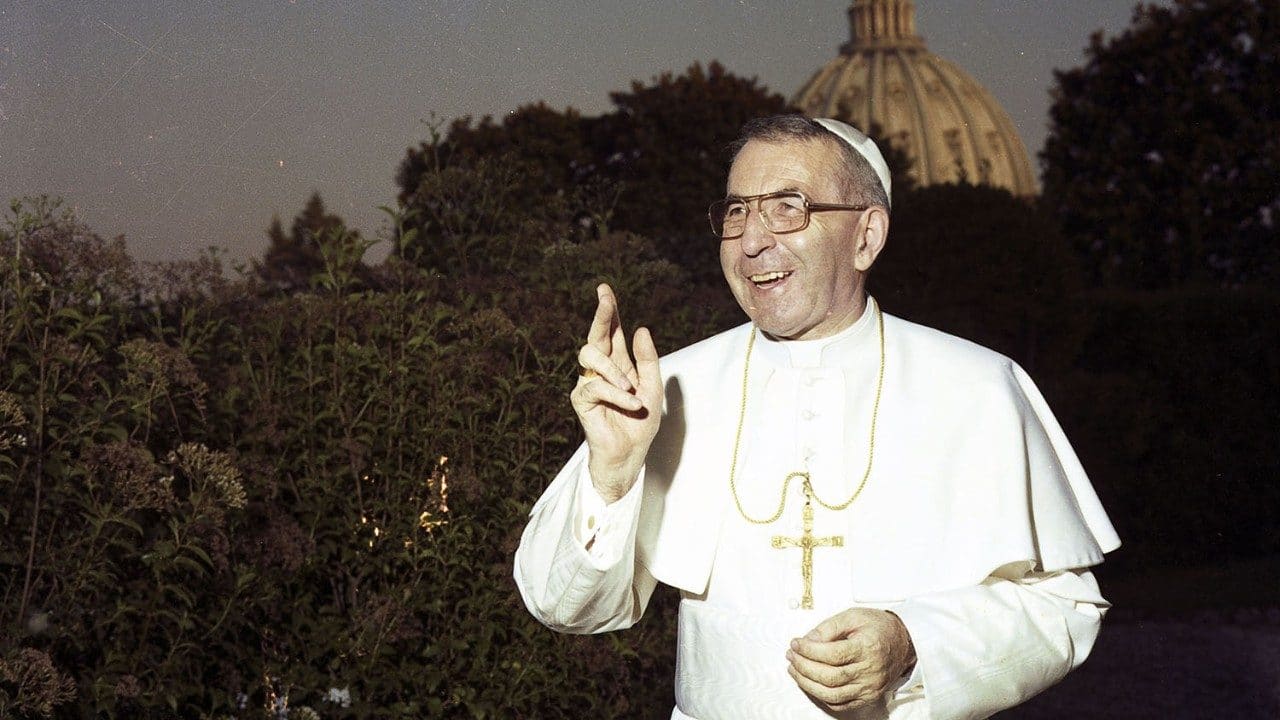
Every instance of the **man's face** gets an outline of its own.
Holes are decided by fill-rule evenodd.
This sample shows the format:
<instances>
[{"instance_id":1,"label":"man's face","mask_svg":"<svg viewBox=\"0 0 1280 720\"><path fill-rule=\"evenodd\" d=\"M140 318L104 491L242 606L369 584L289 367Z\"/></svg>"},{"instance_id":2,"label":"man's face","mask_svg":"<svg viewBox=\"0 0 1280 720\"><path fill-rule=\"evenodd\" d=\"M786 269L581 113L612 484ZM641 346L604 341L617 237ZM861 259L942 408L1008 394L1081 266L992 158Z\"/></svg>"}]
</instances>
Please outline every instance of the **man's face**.
<instances>
[{"instance_id":1,"label":"man's face","mask_svg":"<svg viewBox=\"0 0 1280 720\"><path fill-rule=\"evenodd\" d=\"M758 209L753 201L745 233L741 238L720 241L721 268L738 303L758 327L772 336L789 339L816 339L832 335L853 323L863 309L863 274L855 267L855 253L866 212L834 211L813 213L805 230L780 235L769 232L756 216ZM745 196L789 190L800 191L813 203L844 203L839 172L839 148L824 140L774 143L752 140L741 149L731 167L727 185L728 195Z\"/></svg>"}]
</instances>

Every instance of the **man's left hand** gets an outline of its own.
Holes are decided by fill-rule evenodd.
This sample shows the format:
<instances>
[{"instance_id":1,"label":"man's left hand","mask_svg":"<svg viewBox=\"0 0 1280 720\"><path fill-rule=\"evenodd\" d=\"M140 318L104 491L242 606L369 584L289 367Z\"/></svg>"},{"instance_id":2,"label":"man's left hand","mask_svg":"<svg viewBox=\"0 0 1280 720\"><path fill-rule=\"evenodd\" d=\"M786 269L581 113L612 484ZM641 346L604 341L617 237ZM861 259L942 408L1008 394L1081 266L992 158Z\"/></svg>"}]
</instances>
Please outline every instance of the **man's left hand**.
<instances>
[{"instance_id":1,"label":"man's left hand","mask_svg":"<svg viewBox=\"0 0 1280 720\"><path fill-rule=\"evenodd\" d=\"M916 660L914 647L906 627L896 615L886 611L864 608L852 608L825 620L803 637L793 640L787 653L790 674L802 690L835 711L847 710L874 702L913 668Z\"/></svg>"}]
</instances>

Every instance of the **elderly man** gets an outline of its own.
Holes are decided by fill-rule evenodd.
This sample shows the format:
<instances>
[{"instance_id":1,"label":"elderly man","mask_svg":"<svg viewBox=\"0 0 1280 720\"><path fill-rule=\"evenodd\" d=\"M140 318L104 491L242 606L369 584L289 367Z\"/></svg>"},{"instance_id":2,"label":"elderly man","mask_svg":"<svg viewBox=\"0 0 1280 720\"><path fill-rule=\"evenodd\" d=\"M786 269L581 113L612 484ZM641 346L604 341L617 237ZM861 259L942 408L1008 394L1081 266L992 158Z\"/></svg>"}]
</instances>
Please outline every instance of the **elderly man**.
<instances>
[{"instance_id":1,"label":"elderly man","mask_svg":"<svg viewBox=\"0 0 1280 720\"><path fill-rule=\"evenodd\" d=\"M674 718L979 718L1016 704L1057 681L1089 655L1107 605L1088 569L1119 542L1068 442L1034 384L1016 363L992 351L885 314L865 292L866 276L889 236L890 180L883 156L864 134L838 121L781 116L747 124L728 173L727 195L709 209L725 279L750 322L659 359L648 331L637 329L629 352L613 293L602 285L571 400L587 439L533 509L515 561L515 577L530 611L549 627L566 632L599 632L629 627L639 619L658 580L681 590Z\"/></svg>"}]
</instances>

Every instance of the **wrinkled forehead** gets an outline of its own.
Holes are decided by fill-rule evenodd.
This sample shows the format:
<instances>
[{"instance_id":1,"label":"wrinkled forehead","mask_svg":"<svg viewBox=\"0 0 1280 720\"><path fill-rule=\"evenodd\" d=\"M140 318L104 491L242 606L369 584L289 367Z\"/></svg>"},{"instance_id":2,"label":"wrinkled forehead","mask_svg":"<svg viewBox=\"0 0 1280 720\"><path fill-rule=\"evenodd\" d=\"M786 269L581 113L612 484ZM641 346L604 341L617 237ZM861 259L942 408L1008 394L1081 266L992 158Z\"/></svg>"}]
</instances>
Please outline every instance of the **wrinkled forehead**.
<instances>
[{"instance_id":1,"label":"wrinkled forehead","mask_svg":"<svg viewBox=\"0 0 1280 720\"><path fill-rule=\"evenodd\" d=\"M735 156L729 170L726 186L727 195L742 196L789 190L801 191L819 200L828 200L839 194L842 186L838 141L824 138L771 141L754 139L746 143Z\"/></svg>"}]
</instances>

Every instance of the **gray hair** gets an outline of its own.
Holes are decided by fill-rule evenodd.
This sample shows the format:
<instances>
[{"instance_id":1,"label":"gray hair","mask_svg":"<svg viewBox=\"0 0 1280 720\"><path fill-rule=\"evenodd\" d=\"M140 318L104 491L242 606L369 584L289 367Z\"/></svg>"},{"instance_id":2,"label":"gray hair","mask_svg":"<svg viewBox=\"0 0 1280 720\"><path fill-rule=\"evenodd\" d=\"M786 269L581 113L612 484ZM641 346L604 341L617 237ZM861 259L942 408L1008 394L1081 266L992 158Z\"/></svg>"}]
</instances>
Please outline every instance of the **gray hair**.
<instances>
[{"instance_id":1,"label":"gray hair","mask_svg":"<svg viewBox=\"0 0 1280 720\"><path fill-rule=\"evenodd\" d=\"M792 141L808 142L825 140L831 142L839 148L841 160L841 184L850 201L860 204L877 205L889 211L890 203L887 193L871 164L854 148L837 135L813 120L798 114L790 114L751 119L744 125L738 137L730 146L731 159L735 159L744 146L752 140L771 143L780 143Z\"/></svg>"}]
</instances>

